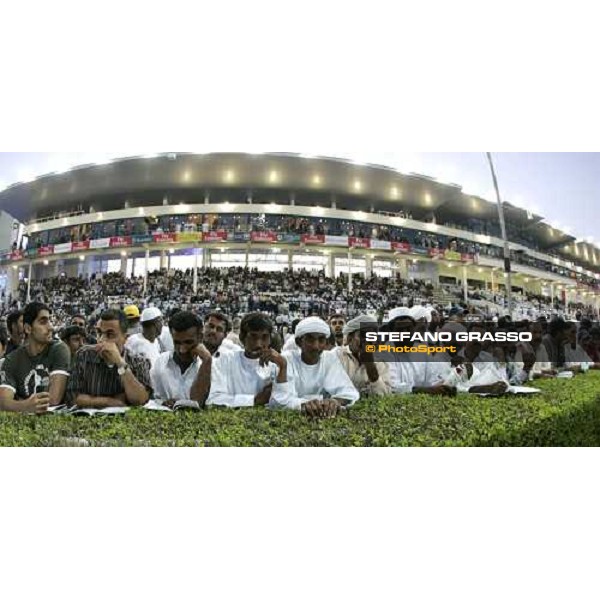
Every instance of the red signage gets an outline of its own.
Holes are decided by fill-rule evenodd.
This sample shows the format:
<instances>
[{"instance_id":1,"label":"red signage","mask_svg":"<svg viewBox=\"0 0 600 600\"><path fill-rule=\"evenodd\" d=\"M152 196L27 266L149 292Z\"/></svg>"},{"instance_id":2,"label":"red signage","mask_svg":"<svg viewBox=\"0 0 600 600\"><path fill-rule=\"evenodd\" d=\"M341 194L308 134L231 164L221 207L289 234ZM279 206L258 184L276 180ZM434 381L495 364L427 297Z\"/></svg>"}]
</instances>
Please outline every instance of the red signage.
<instances>
[{"instance_id":1,"label":"red signage","mask_svg":"<svg viewBox=\"0 0 600 600\"><path fill-rule=\"evenodd\" d=\"M24 255L23 251L19 250L12 252L11 256L12 260L19 260L23 259Z\"/></svg>"},{"instance_id":2,"label":"red signage","mask_svg":"<svg viewBox=\"0 0 600 600\"><path fill-rule=\"evenodd\" d=\"M79 242L74 242L72 245L72 251L75 252L80 251L89 250L90 246L90 242L88 241L83 241Z\"/></svg>"},{"instance_id":3,"label":"red signage","mask_svg":"<svg viewBox=\"0 0 600 600\"><path fill-rule=\"evenodd\" d=\"M446 253L445 251L440 249L432 248L433 249L429 249L429 257L433 259L434 260L443 259Z\"/></svg>"},{"instance_id":4,"label":"red signage","mask_svg":"<svg viewBox=\"0 0 600 600\"><path fill-rule=\"evenodd\" d=\"M392 242L392 249L396 252L404 253L409 254L411 251L411 246L409 243L401 242Z\"/></svg>"},{"instance_id":5,"label":"red signage","mask_svg":"<svg viewBox=\"0 0 600 600\"><path fill-rule=\"evenodd\" d=\"M276 243L278 240L277 234L273 232L251 232L251 241L258 243Z\"/></svg>"},{"instance_id":6,"label":"red signage","mask_svg":"<svg viewBox=\"0 0 600 600\"><path fill-rule=\"evenodd\" d=\"M370 241L369 239L361 238L350 237L349 240L349 246L352 248L360 248L369 249L370 247Z\"/></svg>"},{"instance_id":7,"label":"red signage","mask_svg":"<svg viewBox=\"0 0 600 600\"><path fill-rule=\"evenodd\" d=\"M463 253L461 256L462 262L471 263L475 262L474 257L474 255L466 253Z\"/></svg>"},{"instance_id":8,"label":"red signage","mask_svg":"<svg viewBox=\"0 0 600 600\"><path fill-rule=\"evenodd\" d=\"M214 231L203 233L202 237L202 241L210 243L215 242L222 242L227 241L228 237L227 231L220 230L218 231Z\"/></svg>"},{"instance_id":9,"label":"red signage","mask_svg":"<svg viewBox=\"0 0 600 600\"><path fill-rule=\"evenodd\" d=\"M311 245L324 244L325 242L325 236L323 235L303 235L301 239L303 243L307 245Z\"/></svg>"},{"instance_id":10,"label":"red signage","mask_svg":"<svg viewBox=\"0 0 600 600\"><path fill-rule=\"evenodd\" d=\"M171 243L175 243L176 239L176 234L172 233L161 233L159 234L153 234L154 243L161 244Z\"/></svg>"},{"instance_id":11,"label":"red signage","mask_svg":"<svg viewBox=\"0 0 600 600\"><path fill-rule=\"evenodd\" d=\"M132 245L132 238L128 236L124 237L112 237L110 240L110 247L113 248L123 247L127 247Z\"/></svg>"},{"instance_id":12,"label":"red signage","mask_svg":"<svg viewBox=\"0 0 600 600\"><path fill-rule=\"evenodd\" d=\"M54 247L52 246L45 246L40 248L39 248L38 252L39 256L49 256L53 255L54 251Z\"/></svg>"}]
</instances>

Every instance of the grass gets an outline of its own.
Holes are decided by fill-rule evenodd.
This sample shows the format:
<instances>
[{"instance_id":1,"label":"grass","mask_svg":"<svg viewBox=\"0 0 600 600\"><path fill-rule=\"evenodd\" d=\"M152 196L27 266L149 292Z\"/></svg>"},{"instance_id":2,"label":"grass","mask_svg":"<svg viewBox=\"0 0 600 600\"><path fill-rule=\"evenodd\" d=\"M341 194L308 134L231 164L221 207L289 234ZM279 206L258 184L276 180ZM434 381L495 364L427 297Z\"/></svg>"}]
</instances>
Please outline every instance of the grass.
<instances>
[{"instance_id":1,"label":"grass","mask_svg":"<svg viewBox=\"0 0 600 600\"><path fill-rule=\"evenodd\" d=\"M107 447L140 446L210 447L219 446L303 447L308 446L589 446L600 446L600 372L592 372L569 380L547 380L535 385L544 391L537 396L481 398L463 395L453 398L421 396L396 396L362 401L337 419L325 421L309 420L299 414L258 409L231 410L212 409L199 413L182 412L174 414L135 410L123 416L86 418L51 415L39 417L0 413L0 446L93 446Z\"/></svg>"}]
</instances>

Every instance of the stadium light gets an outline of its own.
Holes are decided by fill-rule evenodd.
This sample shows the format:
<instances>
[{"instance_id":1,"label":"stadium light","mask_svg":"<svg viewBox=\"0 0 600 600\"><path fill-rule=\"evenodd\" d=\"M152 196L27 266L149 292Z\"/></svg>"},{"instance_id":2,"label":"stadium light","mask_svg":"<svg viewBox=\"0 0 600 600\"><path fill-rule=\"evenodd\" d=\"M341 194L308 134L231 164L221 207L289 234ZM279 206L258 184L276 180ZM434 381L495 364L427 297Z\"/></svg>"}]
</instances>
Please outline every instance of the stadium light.
<instances>
[{"instance_id":1,"label":"stadium light","mask_svg":"<svg viewBox=\"0 0 600 600\"><path fill-rule=\"evenodd\" d=\"M509 314L512 318L512 310L513 306L512 297L512 286L511 267L510 248L506 228L505 216L495 169L493 161L492 154L488 152L486 154L491 170L498 206L498 210L501 229L504 245L504 256L505 270L504 277L507 278L507 306Z\"/></svg>"}]
</instances>

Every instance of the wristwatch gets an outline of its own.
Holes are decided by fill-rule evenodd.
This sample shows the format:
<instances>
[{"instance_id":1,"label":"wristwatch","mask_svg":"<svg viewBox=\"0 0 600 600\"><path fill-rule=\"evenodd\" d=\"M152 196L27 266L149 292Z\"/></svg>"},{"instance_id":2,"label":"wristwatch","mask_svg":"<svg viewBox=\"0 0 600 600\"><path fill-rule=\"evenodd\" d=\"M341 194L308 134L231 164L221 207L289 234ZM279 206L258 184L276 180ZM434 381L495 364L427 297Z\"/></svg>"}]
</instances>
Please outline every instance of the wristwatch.
<instances>
[{"instance_id":1,"label":"wristwatch","mask_svg":"<svg viewBox=\"0 0 600 600\"><path fill-rule=\"evenodd\" d=\"M124 365L119 367L118 370L118 375L121 376L125 375L125 374L130 368L128 364L126 362Z\"/></svg>"}]
</instances>

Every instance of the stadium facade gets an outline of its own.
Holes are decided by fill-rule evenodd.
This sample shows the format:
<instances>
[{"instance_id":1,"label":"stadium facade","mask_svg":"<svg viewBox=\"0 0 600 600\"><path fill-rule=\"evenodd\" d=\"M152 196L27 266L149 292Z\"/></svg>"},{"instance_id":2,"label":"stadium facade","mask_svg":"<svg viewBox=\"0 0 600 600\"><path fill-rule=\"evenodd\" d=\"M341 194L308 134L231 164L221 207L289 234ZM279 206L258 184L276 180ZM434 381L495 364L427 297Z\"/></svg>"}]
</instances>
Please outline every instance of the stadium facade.
<instances>
[{"instance_id":1,"label":"stadium facade","mask_svg":"<svg viewBox=\"0 0 600 600\"><path fill-rule=\"evenodd\" d=\"M329 275L358 274L402 277L496 291L504 289L503 250L496 203L464 193L459 185L443 183L420 174L403 174L386 166L358 164L340 159L289 154L196 154L170 153L120 159L104 164L83 165L64 173L52 173L27 183L16 184L0 193L0 209L14 218L22 227L7 219L14 237L0 255L0 286L8 295L19 283L62 274L73 276L118 271L139 276L158 268L180 268L246 266L263 270L318 269ZM599 306L600 294L600 252L595 247L545 223L543 217L505 203L508 232L513 260L513 287L529 292Z\"/></svg>"}]
</instances>

